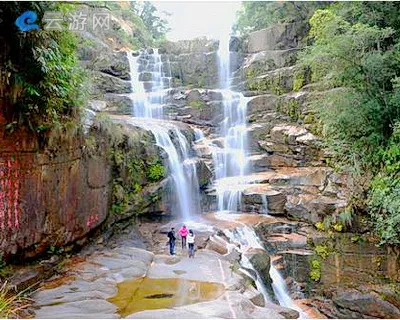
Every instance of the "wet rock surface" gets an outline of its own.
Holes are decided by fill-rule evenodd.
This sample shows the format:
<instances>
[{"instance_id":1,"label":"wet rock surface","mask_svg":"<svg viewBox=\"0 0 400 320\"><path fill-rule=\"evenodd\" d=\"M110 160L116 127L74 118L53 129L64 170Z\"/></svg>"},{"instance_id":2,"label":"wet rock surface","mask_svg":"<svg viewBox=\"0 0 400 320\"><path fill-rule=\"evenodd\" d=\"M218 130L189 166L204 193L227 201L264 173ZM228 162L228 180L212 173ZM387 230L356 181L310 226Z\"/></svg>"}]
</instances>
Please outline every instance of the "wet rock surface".
<instances>
[{"instance_id":1,"label":"wet rock surface","mask_svg":"<svg viewBox=\"0 0 400 320\"><path fill-rule=\"evenodd\" d=\"M40 289L33 295L36 318L121 318L121 313L128 318L179 318L190 314L190 318L213 318L217 317L232 318L297 318L298 312L269 303L265 305L260 295L253 287L249 287L243 277L238 273L232 271L232 264L231 255L221 254L213 250L197 250L195 258L191 259L186 256L186 249L181 249L177 242L177 254L173 256L165 255L168 250L162 243L154 243L154 236L166 238L159 230L170 229L171 223L162 228L160 224L152 224L153 231L148 234L145 239L138 237L136 229L129 229L116 238L111 240L107 246L95 245L89 247L66 266L61 277L54 278L44 283ZM140 282L143 277L150 280L159 281L166 279L180 279L187 282L188 290L193 294L191 287L196 288L203 283L214 283L220 286L211 301L199 301L195 300L188 304L171 306L167 309L157 308L157 304L152 304L151 310L141 311L130 314L126 306L123 310L112 303L117 296L118 290L122 290L124 281L138 279ZM145 286L141 287L139 282L138 290L151 290L148 294L144 291L145 299L172 299L175 293L169 293L171 289L156 289L153 284L150 289ZM144 245L143 240L149 245L153 244L161 254L156 254L137 247ZM130 296L129 286L125 286L124 295ZM142 232L148 230L150 223L145 223ZM216 232L208 231L210 236L218 236Z\"/></svg>"}]
</instances>

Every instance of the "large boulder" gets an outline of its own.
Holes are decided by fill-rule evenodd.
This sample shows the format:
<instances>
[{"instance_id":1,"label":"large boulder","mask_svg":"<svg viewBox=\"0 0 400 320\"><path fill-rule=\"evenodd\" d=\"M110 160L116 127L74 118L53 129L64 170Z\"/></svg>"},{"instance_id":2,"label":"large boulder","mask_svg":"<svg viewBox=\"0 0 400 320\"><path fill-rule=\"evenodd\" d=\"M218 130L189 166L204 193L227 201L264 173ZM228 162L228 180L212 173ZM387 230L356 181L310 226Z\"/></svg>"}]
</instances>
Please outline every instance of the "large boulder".
<instances>
[{"instance_id":1,"label":"large boulder","mask_svg":"<svg viewBox=\"0 0 400 320\"><path fill-rule=\"evenodd\" d=\"M266 112L271 112L276 111L276 105L278 98L276 95L270 94L264 94L266 95L262 95L256 96L249 101L247 105L247 111L248 115L257 114L262 114Z\"/></svg>"},{"instance_id":2,"label":"large boulder","mask_svg":"<svg viewBox=\"0 0 400 320\"><path fill-rule=\"evenodd\" d=\"M130 81L121 80L120 78L105 73L99 72L93 72L94 81L94 87L92 93L95 96L103 95L105 93L111 93L120 94L131 93L132 89Z\"/></svg>"},{"instance_id":3,"label":"large boulder","mask_svg":"<svg viewBox=\"0 0 400 320\"><path fill-rule=\"evenodd\" d=\"M270 71L260 76L247 75L246 81L238 85L237 85L235 89L243 90L260 91L267 93L272 93L278 95L290 92L293 88L294 74L296 70L296 66L290 66L277 69Z\"/></svg>"},{"instance_id":4,"label":"large boulder","mask_svg":"<svg viewBox=\"0 0 400 320\"><path fill-rule=\"evenodd\" d=\"M252 53L269 50L279 50L295 48L299 45L299 37L298 28L299 26L293 23L288 23L286 24L275 24L270 27L249 34L247 50L250 53Z\"/></svg>"},{"instance_id":5,"label":"large boulder","mask_svg":"<svg viewBox=\"0 0 400 320\"><path fill-rule=\"evenodd\" d=\"M274 295L272 287L272 280L269 273L271 265L270 257L265 250L261 249L250 248L250 249L243 253L243 254L249 261L258 275L261 279L260 280L264 283L266 288L269 295L272 300L274 299Z\"/></svg>"},{"instance_id":6,"label":"large boulder","mask_svg":"<svg viewBox=\"0 0 400 320\"><path fill-rule=\"evenodd\" d=\"M104 94L103 99L104 99L106 103L106 108L103 110L114 114L132 115L133 111L133 107L131 98L126 95L122 95L110 93L106 93L108 94Z\"/></svg>"},{"instance_id":7,"label":"large boulder","mask_svg":"<svg viewBox=\"0 0 400 320\"><path fill-rule=\"evenodd\" d=\"M179 65L180 73L180 78L183 85L198 87L210 87L215 85L218 81L218 60L216 52L208 53L203 53L191 53L181 54L177 56L177 60Z\"/></svg>"},{"instance_id":8,"label":"large boulder","mask_svg":"<svg viewBox=\"0 0 400 320\"><path fill-rule=\"evenodd\" d=\"M229 245L227 241L226 241L222 238L216 235L212 235L209 239L207 243L206 249L212 250L218 253L223 255L227 254L229 250L228 247Z\"/></svg>"},{"instance_id":9,"label":"large boulder","mask_svg":"<svg viewBox=\"0 0 400 320\"><path fill-rule=\"evenodd\" d=\"M267 206L267 208L261 208L263 209L258 211L261 211L267 209L269 214L274 215L280 215L284 214L285 210L286 199L286 195L284 192L267 188L269 189L265 190L260 187L258 191L256 187L254 191L254 189L246 190L243 194L243 199L245 204L251 206L257 205L260 206Z\"/></svg>"},{"instance_id":10,"label":"large boulder","mask_svg":"<svg viewBox=\"0 0 400 320\"><path fill-rule=\"evenodd\" d=\"M342 313L348 318L377 318L396 319L400 318L400 310L390 303L382 299L378 296L371 293L362 293L356 290L349 290L347 291L339 292L333 299L334 304L339 307Z\"/></svg>"},{"instance_id":11,"label":"large boulder","mask_svg":"<svg viewBox=\"0 0 400 320\"><path fill-rule=\"evenodd\" d=\"M208 185L211 181L213 175L210 169L203 160L200 160L196 162L196 171L198 179L199 185L202 189L203 188Z\"/></svg>"},{"instance_id":12,"label":"large boulder","mask_svg":"<svg viewBox=\"0 0 400 320\"><path fill-rule=\"evenodd\" d=\"M88 63L87 67L92 70L99 71L115 77L117 77L123 80L130 80L130 70L127 55L128 53L122 52L118 52L111 54L104 52L100 51L98 56L97 56L92 60Z\"/></svg>"},{"instance_id":13,"label":"large boulder","mask_svg":"<svg viewBox=\"0 0 400 320\"><path fill-rule=\"evenodd\" d=\"M244 61L243 70L246 77L257 76L264 74L269 71L285 67L291 66L295 63L296 59L297 49L289 49L287 50L274 50L262 51L251 55Z\"/></svg>"}]
</instances>

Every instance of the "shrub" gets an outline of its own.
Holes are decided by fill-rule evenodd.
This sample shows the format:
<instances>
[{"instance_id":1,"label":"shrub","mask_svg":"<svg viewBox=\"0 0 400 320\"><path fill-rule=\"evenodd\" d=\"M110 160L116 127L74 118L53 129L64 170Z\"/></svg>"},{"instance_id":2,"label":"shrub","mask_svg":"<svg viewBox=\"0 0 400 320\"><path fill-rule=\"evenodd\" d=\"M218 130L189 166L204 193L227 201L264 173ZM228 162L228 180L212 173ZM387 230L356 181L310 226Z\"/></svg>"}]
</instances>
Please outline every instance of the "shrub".
<instances>
[{"instance_id":1,"label":"shrub","mask_svg":"<svg viewBox=\"0 0 400 320\"><path fill-rule=\"evenodd\" d=\"M17 294L15 294L9 290L7 280L0 286L0 318L18 318L18 312L24 308L28 307L28 300L24 298L24 294L29 288Z\"/></svg>"},{"instance_id":2,"label":"shrub","mask_svg":"<svg viewBox=\"0 0 400 320\"><path fill-rule=\"evenodd\" d=\"M318 256L319 256L323 259L326 259L329 255L329 250L327 246L325 245L317 245L315 248L315 250Z\"/></svg>"},{"instance_id":3,"label":"shrub","mask_svg":"<svg viewBox=\"0 0 400 320\"><path fill-rule=\"evenodd\" d=\"M312 260L311 263L310 278L312 280L317 282L318 281L321 279L321 262L317 260Z\"/></svg>"},{"instance_id":4,"label":"shrub","mask_svg":"<svg viewBox=\"0 0 400 320\"><path fill-rule=\"evenodd\" d=\"M371 184L368 200L368 204L369 212L375 232L380 236L381 240L380 244L400 245L400 124L397 124L395 131L388 147L383 153L383 169L374 178Z\"/></svg>"},{"instance_id":5,"label":"shrub","mask_svg":"<svg viewBox=\"0 0 400 320\"><path fill-rule=\"evenodd\" d=\"M162 164L161 162L156 162L148 167L147 174L147 178L152 182L157 182L161 180L165 177L166 173L166 169L165 168Z\"/></svg>"}]
</instances>

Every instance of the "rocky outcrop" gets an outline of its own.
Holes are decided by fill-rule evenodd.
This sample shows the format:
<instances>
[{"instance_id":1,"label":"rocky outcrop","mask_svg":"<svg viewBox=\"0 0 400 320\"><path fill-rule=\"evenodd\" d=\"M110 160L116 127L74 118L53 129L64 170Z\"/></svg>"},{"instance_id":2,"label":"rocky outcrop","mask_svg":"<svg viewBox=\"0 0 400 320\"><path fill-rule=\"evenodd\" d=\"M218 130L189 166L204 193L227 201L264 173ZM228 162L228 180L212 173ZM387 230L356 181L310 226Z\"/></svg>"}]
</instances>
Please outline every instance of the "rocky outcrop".
<instances>
[{"instance_id":1,"label":"rocky outcrop","mask_svg":"<svg viewBox=\"0 0 400 320\"><path fill-rule=\"evenodd\" d=\"M299 29L301 26L294 23L290 23L286 24L275 24L268 28L253 32L249 35L247 48L247 52L252 53L269 50L278 50L292 48L297 48L302 34Z\"/></svg>"},{"instance_id":2,"label":"rocky outcrop","mask_svg":"<svg viewBox=\"0 0 400 320\"><path fill-rule=\"evenodd\" d=\"M111 54L109 53L100 52L94 59L90 60L86 66L89 70L98 71L112 76L117 77L123 80L130 80L130 73L128 60L125 52L116 52Z\"/></svg>"},{"instance_id":3,"label":"rocky outcrop","mask_svg":"<svg viewBox=\"0 0 400 320\"><path fill-rule=\"evenodd\" d=\"M221 121L223 112L222 94L220 92L206 89L195 89L191 90L173 90L169 96L167 101L166 112L177 120L184 122L205 126L216 126Z\"/></svg>"},{"instance_id":4,"label":"rocky outcrop","mask_svg":"<svg viewBox=\"0 0 400 320\"><path fill-rule=\"evenodd\" d=\"M140 197L141 207L137 202L129 212L119 217L108 213L116 194L116 186L132 181L122 174L126 169L117 166L114 157L109 157L110 152L118 153L121 161L126 156L131 156L151 162L159 159L159 150L152 142L152 138L149 133L141 129L129 130L112 126L109 122L100 120L96 122L88 136L78 135L73 131L60 136L55 132L50 136L45 148L41 149L38 140L32 139L32 135L19 130L10 134L2 132L2 143L0 147L1 167L1 192L0 223L3 231L0 236L0 249L6 259L18 256L18 259L30 258L45 252L50 245L55 248L76 242L84 242L88 233L100 226L106 221L112 223L119 219L146 212L154 202L152 195L160 193L159 189L151 189L143 169L132 169L143 178L137 180L137 193L149 194L147 198ZM124 147L124 138L137 147L128 151ZM114 133L112 128L120 130ZM116 176L117 172L123 176ZM117 144L116 140L121 139Z\"/></svg>"},{"instance_id":5,"label":"rocky outcrop","mask_svg":"<svg viewBox=\"0 0 400 320\"><path fill-rule=\"evenodd\" d=\"M218 49L218 41L213 40L209 40L206 38L199 38L191 40L181 40L173 42L171 41L167 41L160 46L159 52L162 54L171 54L176 55L196 53L207 53L219 50Z\"/></svg>"}]
</instances>

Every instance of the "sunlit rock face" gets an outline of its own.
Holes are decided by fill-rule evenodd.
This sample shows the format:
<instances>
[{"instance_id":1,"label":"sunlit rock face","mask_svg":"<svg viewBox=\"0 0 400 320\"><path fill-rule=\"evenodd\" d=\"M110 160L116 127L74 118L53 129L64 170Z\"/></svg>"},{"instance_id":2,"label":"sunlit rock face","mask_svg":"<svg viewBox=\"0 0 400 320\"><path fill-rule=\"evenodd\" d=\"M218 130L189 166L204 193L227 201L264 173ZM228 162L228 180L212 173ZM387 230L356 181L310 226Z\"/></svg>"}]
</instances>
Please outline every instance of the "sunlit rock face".
<instances>
[{"instance_id":1,"label":"sunlit rock face","mask_svg":"<svg viewBox=\"0 0 400 320\"><path fill-rule=\"evenodd\" d=\"M268 28L253 32L249 36L247 48L247 52L251 53L255 53L268 50L280 50L284 49L297 48L299 44L299 40L303 37L305 33L304 30L299 29L300 26L294 23L287 23L285 24L275 24Z\"/></svg>"}]
</instances>

